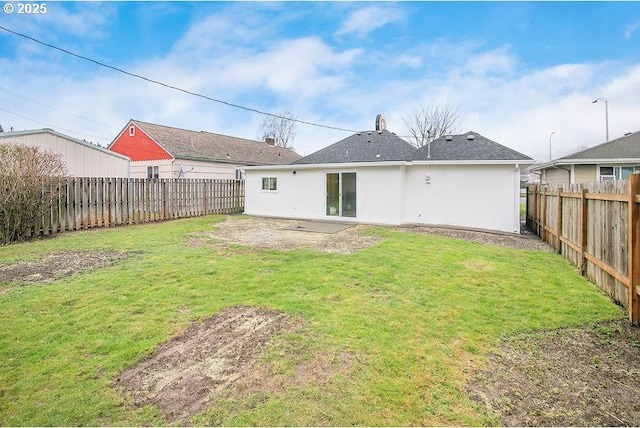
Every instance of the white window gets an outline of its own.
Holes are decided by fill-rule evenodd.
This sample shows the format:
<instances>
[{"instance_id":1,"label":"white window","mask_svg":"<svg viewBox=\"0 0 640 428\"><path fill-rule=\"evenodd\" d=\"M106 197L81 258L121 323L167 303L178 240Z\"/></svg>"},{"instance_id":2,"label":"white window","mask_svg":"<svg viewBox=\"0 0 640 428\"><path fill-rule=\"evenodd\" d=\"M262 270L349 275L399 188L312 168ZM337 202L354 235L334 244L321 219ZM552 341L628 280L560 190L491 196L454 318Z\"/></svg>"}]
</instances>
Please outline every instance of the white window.
<instances>
[{"instance_id":1,"label":"white window","mask_svg":"<svg viewBox=\"0 0 640 428\"><path fill-rule=\"evenodd\" d=\"M635 172L640 172L640 166L603 166L599 168L599 175L601 181L612 180L624 180L628 179L629 175Z\"/></svg>"},{"instance_id":2,"label":"white window","mask_svg":"<svg viewBox=\"0 0 640 428\"><path fill-rule=\"evenodd\" d=\"M614 180L615 179L614 172L614 167L600 167L599 172L601 182L602 181Z\"/></svg>"},{"instance_id":3,"label":"white window","mask_svg":"<svg viewBox=\"0 0 640 428\"><path fill-rule=\"evenodd\" d=\"M262 190L269 191L276 191L277 189L277 178L275 177L263 177L262 180Z\"/></svg>"},{"instance_id":4,"label":"white window","mask_svg":"<svg viewBox=\"0 0 640 428\"><path fill-rule=\"evenodd\" d=\"M241 169L236 169L235 172L235 178L238 180L242 180L244 177L244 171Z\"/></svg>"},{"instance_id":5,"label":"white window","mask_svg":"<svg viewBox=\"0 0 640 428\"><path fill-rule=\"evenodd\" d=\"M147 169L147 178L150 179L158 179L159 177L159 166L157 165L153 166L148 166Z\"/></svg>"},{"instance_id":6,"label":"white window","mask_svg":"<svg viewBox=\"0 0 640 428\"><path fill-rule=\"evenodd\" d=\"M129 128L129 136L135 136L135 126L133 125L132 124Z\"/></svg>"}]
</instances>

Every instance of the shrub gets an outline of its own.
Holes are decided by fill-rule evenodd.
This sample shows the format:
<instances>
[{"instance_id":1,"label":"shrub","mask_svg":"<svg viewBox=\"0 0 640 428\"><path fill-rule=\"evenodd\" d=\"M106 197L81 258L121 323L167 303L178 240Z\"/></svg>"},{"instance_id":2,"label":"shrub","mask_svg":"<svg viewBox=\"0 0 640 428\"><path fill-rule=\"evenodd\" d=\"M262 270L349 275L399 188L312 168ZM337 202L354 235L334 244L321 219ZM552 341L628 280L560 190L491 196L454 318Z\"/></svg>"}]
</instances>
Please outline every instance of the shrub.
<instances>
[{"instance_id":1,"label":"shrub","mask_svg":"<svg viewBox=\"0 0 640 428\"><path fill-rule=\"evenodd\" d=\"M58 179L66 175L66 167L61 156L50 151L24 145L0 144L0 246L25 240L40 233L34 228L54 203L57 193L56 188Z\"/></svg>"}]
</instances>

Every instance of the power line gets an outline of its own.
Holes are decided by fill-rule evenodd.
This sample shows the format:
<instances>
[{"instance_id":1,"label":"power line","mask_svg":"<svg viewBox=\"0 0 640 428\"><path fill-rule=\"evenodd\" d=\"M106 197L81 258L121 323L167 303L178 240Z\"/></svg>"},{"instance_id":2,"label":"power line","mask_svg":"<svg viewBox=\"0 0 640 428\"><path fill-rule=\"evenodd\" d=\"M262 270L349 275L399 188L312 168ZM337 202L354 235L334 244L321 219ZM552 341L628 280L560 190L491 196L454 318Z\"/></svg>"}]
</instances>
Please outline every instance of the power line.
<instances>
[{"instance_id":1,"label":"power line","mask_svg":"<svg viewBox=\"0 0 640 428\"><path fill-rule=\"evenodd\" d=\"M90 137L96 138L104 140L109 141L110 139L106 137L97 136L81 132L60 127L43 122L9 110L0 107L0 111L3 111L10 114L32 121L39 124L69 132L85 136Z\"/></svg>"},{"instance_id":2,"label":"power line","mask_svg":"<svg viewBox=\"0 0 640 428\"><path fill-rule=\"evenodd\" d=\"M132 77L136 78L190 95L205 99L214 102L263 115L291 121L307 125L329 129L343 131L352 133L357 132L349 129L319 124L303 120L285 117L232 103L214 98L171 85L130 72L101 62L82 55L77 54L62 48L46 43L34 38L9 29L0 25L0 29L17 36L19 36L44 46L51 48L80 59L86 60L99 66L107 68Z\"/></svg>"},{"instance_id":3,"label":"power line","mask_svg":"<svg viewBox=\"0 0 640 428\"><path fill-rule=\"evenodd\" d=\"M37 104L71 115L91 122L97 124L114 129L119 129L119 128L99 122L89 118L75 114L53 106L48 105L44 103L34 100L28 98L11 92L0 88L0 92L4 92L5 93Z\"/></svg>"}]
</instances>

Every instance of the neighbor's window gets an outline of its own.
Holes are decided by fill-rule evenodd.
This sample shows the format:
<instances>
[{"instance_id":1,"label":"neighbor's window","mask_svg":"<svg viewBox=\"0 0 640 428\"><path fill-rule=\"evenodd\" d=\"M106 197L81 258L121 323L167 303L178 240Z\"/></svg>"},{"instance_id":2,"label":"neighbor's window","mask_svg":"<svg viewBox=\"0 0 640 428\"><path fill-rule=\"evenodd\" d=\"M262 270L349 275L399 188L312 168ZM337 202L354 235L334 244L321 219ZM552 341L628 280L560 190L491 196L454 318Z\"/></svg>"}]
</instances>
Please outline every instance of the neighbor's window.
<instances>
[{"instance_id":1,"label":"neighbor's window","mask_svg":"<svg viewBox=\"0 0 640 428\"><path fill-rule=\"evenodd\" d=\"M159 166L155 165L157 166L148 166L147 171L147 177L150 179L158 179L159 177Z\"/></svg>"},{"instance_id":2,"label":"neighbor's window","mask_svg":"<svg viewBox=\"0 0 640 428\"><path fill-rule=\"evenodd\" d=\"M276 191L277 189L277 178L275 177L263 177L262 180L262 190L272 191Z\"/></svg>"},{"instance_id":3,"label":"neighbor's window","mask_svg":"<svg viewBox=\"0 0 640 428\"><path fill-rule=\"evenodd\" d=\"M600 181L607 180L624 180L628 179L629 175L635 172L639 172L639 166L608 166L599 168L600 176Z\"/></svg>"},{"instance_id":4,"label":"neighbor's window","mask_svg":"<svg viewBox=\"0 0 640 428\"><path fill-rule=\"evenodd\" d=\"M129 127L129 136L135 136L135 125L134 127L133 125Z\"/></svg>"},{"instance_id":5,"label":"neighbor's window","mask_svg":"<svg viewBox=\"0 0 640 428\"><path fill-rule=\"evenodd\" d=\"M616 167L614 171L614 175L616 175L618 179L624 179L624 180L628 179L629 175L634 173L634 167Z\"/></svg>"}]
</instances>

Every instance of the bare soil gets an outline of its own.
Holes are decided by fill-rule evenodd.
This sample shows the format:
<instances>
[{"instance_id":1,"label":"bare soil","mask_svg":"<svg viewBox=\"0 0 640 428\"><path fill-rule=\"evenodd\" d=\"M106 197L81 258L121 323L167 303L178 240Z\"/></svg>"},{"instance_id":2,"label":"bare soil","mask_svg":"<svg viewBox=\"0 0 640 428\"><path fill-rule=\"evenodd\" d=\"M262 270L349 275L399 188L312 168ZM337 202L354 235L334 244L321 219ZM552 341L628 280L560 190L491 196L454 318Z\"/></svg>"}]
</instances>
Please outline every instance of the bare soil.
<instances>
[{"instance_id":1,"label":"bare soil","mask_svg":"<svg viewBox=\"0 0 640 428\"><path fill-rule=\"evenodd\" d=\"M508 426L640 426L640 402L637 395L640 390L640 328L631 327L626 318L619 321L568 329L540 332L509 338L501 342L490 358L488 366L478 373L468 385L468 392L472 398L499 417L501 424Z\"/></svg>"},{"instance_id":2,"label":"bare soil","mask_svg":"<svg viewBox=\"0 0 640 428\"><path fill-rule=\"evenodd\" d=\"M603 323L576 328L533 333L504 339L489 357L487 366L475 371L467 385L469 396L497 417L501 424L509 426L627 426L640 426L640 402L636 399L640 386L640 329L632 327L623 319L617 322ZM171 423L188 424L191 417L201 413L217 398L229 397L241 400L253 394L272 393L314 382L321 385L336 374L349 372L359 361L354 355L317 353L303 361L291 350L285 357L294 363L293 372L284 375L260 360L268 344L282 333L299 328L302 322L268 308L235 306L225 309L158 347L152 356L121 374L114 382L133 406L155 405ZM379 241L380 237L361 234L368 226L358 225L332 235L282 229L294 225L297 221L259 218L234 218L220 224L210 231L189 237L189 245L224 246L240 245L251 250L305 248L347 254L358 251ZM30 283L51 281L61 277L110 265L131 255L127 253L66 251L53 253L35 262L0 265L0 283L11 281ZM394 228L402 232L434 234L500 246L549 251L549 247L536 239L491 233L419 226L410 228ZM0 294L9 290L0 288Z\"/></svg>"},{"instance_id":3,"label":"bare soil","mask_svg":"<svg viewBox=\"0 0 640 428\"><path fill-rule=\"evenodd\" d=\"M202 412L209 401L225 393L250 373L258 358L273 335L292 329L296 325L287 315L266 308L234 306L225 309L200 323L193 325L182 334L161 345L152 356L120 375L115 382L131 400L131 404L137 407L148 405L157 406L169 422L186 422L189 418Z\"/></svg>"},{"instance_id":4,"label":"bare soil","mask_svg":"<svg viewBox=\"0 0 640 428\"><path fill-rule=\"evenodd\" d=\"M61 251L48 254L36 261L7 264L0 262L0 283L14 281L24 283L44 283L53 281L59 278L96 269L113 265L117 262L130 257L137 252L87 251Z\"/></svg>"},{"instance_id":5,"label":"bare soil","mask_svg":"<svg viewBox=\"0 0 640 428\"><path fill-rule=\"evenodd\" d=\"M530 250L553 251L550 246L531 233L524 226L520 235L495 232L467 230L463 229L456 229L444 227L420 226L397 227L396 230L405 232L420 233L441 236L465 240L471 242L482 243L496 246Z\"/></svg>"},{"instance_id":6,"label":"bare soil","mask_svg":"<svg viewBox=\"0 0 640 428\"><path fill-rule=\"evenodd\" d=\"M267 249L275 249L284 250L304 247L323 252L349 254L362 250L380 241L380 237L360 234L368 227L363 225L355 225L347 229L331 234L286 229L294 227L303 222L298 220L280 219L256 217L246 218L235 218L231 217L224 222L217 224L215 229L191 237L188 244L193 246L206 245L220 245L224 246L235 245L247 246L254 250L259 251Z\"/></svg>"}]
</instances>

